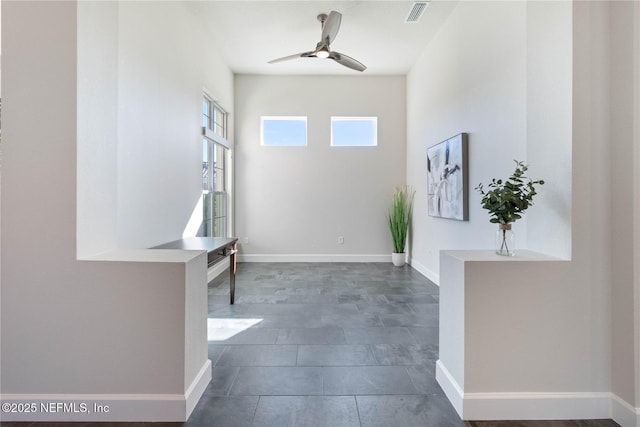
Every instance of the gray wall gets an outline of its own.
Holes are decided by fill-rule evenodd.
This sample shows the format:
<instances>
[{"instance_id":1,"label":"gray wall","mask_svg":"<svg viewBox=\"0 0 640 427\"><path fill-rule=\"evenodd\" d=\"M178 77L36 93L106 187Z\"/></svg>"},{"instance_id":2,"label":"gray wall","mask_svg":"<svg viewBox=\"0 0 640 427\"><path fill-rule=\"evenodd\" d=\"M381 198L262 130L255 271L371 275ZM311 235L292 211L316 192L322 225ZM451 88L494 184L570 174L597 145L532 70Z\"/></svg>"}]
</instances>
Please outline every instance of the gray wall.
<instances>
[{"instance_id":1,"label":"gray wall","mask_svg":"<svg viewBox=\"0 0 640 427\"><path fill-rule=\"evenodd\" d=\"M388 261L392 250L386 217L394 187L404 184L406 155L405 146L405 78L400 76L372 77L285 76L281 77L242 75L236 77L236 233L242 239L248 236L249 244L241 244L241 260L335 260ZM308 145L304 147L264 147L260 145L260 115L308 116ZM378 147L330 147L330 116L378 116ZM344 245L338 245L338 236L344 236Z\"/></svg>"}]
</instances>

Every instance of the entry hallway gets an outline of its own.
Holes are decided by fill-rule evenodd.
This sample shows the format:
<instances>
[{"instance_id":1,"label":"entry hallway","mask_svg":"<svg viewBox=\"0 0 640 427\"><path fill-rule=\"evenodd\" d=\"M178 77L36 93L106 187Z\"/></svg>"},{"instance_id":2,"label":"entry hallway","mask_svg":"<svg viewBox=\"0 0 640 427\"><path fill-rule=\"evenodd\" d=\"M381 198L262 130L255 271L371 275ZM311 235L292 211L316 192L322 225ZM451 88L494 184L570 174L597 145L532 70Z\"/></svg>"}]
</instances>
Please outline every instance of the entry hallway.
<instances>
[{"instance_id":1,"label":"entry hallway","mask_svg":"<svg viewBox=\"0 0 640 427\"><path fill-rule=\"evenodd\" d=\"M351 427L613 427L618 425L610 420L572 421L534 421L466 422L461 421L434 379L435 362L438 357L438 287L410 267L397 268L390 263L243 263L238 266L235 306L229 305L228 274L223 274L209 284L209 356L213 364L213 378L187 423L123 423L115 426L158 427ZM0 423L4 426L19 427L34 426L61 427L110 426L114 423Z\"/></svg>"},{"instance_id":2,"label":"entry hallway","mask_svg":"<svg viewBox=\"0 0 640 427\"><path fill-rule=\"evenodd\" d=\"M610 420L572 421L536 421L462 422L434 379L435 362L438 358L438 287L409 266L398 268L389 263L243 263L238 265L236 280L236 305L229 305L229 281L227 273L209 283L209 357L213 364L213 378L187 423L122 423L114 426L124 427L344 427L613 427L619 425ZM109 426L114 423L0 423L4 426L64 427Z\"/></svg>"},{"instance_id":3,"label":"entry hallway","mask_svg":"<svg viewBox=\"0 0 640 427\"><path fill-rule=\"evenodd\" d=\"M389 263L243 263L238 266L235 305L228 305L228 277L225 273L209 284L209 356L213 365L213 379L187 423L186 426L261 427L306 426L419 427L431 426L512 427L617 426L610 420L581 421L477 422L466 423L460 420L435 380L435 363L438 357L438 334L439 288L409 266L398 268Z\"/></svg>"}]
</instances>

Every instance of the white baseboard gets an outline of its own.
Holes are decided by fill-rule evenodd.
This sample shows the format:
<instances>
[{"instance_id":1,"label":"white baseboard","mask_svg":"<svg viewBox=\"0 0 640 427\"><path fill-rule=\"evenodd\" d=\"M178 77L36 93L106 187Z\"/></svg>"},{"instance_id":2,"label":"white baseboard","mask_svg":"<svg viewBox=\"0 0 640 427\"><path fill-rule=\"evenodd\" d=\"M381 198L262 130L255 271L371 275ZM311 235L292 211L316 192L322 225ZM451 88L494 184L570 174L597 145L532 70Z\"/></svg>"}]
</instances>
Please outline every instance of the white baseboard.
<instances>
[{"instance_id":1,"label":"white baseboard","mask_svg":"<svg viewBox=\"0 0 640 427\"><path fill-rule=\"evenodd\" d=\"M537 420L554 419L558 420L567 419L607 419L611 418L623 427L640 427L638 410L609 392L571 392L549 393L545 392L485 393L465 393L443 363L439 359L436 364L436 379L454 408L463 420Z\"/></svg>"},{"instance_id":2,"label":"white baseboard","mask_svg":"<svg viewBox=\"0 0 640 427\"><path fill-rule=\"evenodd\" d=\"M472 420L536 420L553 419L557 420L570 419L606 419L611 417L611 393L603 392L550 393L543 392L539 393L465 393L463 407L463 419Z\"/></svg>"},{"instance_id":3,"label":"white baseboard","mask_svg":"<svg viewBox=\"0 0 640 427\"><path fill-rule=\"evenodd\" d=\"M459 416L464 420L463 405L464 401L463 400L464 395L462 389L456 380L455 380L441 360L436 360L436 380L442 389Z\"/></svg>"},{"instance_id":4,"label":"white baseboard","mask_svg":"<svg viewBox=\"0 0 640 427\"><path fill-rule=\"evenodd\" d=\"M208 269L207 274L207 283L211 282L214 279L229 268L229 260L225 260L216 264L212 267Z\"/></svg>"},{"instance_id":5,"label":"white baseboard","mask_svg":"<svg viewBox=\"0 0 640 427\"><path fill-rule=\"evenodd\" d=\"M635 408L631 405L616 395L612 393L611 418L622 427L640 427L640 408Z\"/></svg>"},{"instance_id":6,"label":"white baseboard","mask_svg":"<svg viewBox=\"0 0 640 427\"><path fill-rule=\"evenodd\" d=\"M190 386L185 393L186 406L185 413L185 421L188 419L206 389L212 378L212 365L211 360L207 359L206 361Z\"/></svg>"},{"instance_id":7,"label":"white baseboard","mask_svg":"<svg viewBox=\"0 0 640 427\"><path fill-rule=\"evenodd\" d=\"M439 280L439 275L419 262L415 258L411 258L409 262L411 266L431 281L438 286L440 285Z\"/></svg>"},{"instance_id":8,"label":"white baseboard","mask_svg":"<svg viewBox=\"0 0 640 427\"><path fill-rule=\"evenodd\" d=\"M364 263L373 262L391 262L391 253L385 255L373 254L238 254L238 261L241 262L343 262L347 263L352 262L360 262Z\"/></svg>"},{"instance_id":9,"label":"white baseboard","mask_svg":"<svg viewBox=\"0 0 640 427\"><path fill-rule=\"evenodd\" d=\"M6 394L0 395L2 405L1 420L8 422L28 421L33 422L183 422L187 420L211 379L211 361L208 359L184 395L176 394Z\"/></svg>"}]
</instances>

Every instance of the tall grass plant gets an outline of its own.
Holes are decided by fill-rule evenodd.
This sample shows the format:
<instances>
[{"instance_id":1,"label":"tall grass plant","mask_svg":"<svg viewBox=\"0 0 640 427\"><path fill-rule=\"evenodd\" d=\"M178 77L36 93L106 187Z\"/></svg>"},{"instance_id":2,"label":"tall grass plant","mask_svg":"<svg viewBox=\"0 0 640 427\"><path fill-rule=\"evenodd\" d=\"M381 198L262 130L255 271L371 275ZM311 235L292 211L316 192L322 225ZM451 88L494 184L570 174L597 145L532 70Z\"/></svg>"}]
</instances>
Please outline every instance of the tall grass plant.
<instances>
[{"instance_id":1,"label":"tall grass plant","mask_svg":"<svg viewBox=\"0 0 640 427\"><path fill-rule=\"evenodd\" d=\"M388 221L393 243L393 252L398 253L404 253L409 226L411 221L413 204L415 192L407 185L396 188L392 200L392 204L388 214Z\"/></svg>"}]
</instances>

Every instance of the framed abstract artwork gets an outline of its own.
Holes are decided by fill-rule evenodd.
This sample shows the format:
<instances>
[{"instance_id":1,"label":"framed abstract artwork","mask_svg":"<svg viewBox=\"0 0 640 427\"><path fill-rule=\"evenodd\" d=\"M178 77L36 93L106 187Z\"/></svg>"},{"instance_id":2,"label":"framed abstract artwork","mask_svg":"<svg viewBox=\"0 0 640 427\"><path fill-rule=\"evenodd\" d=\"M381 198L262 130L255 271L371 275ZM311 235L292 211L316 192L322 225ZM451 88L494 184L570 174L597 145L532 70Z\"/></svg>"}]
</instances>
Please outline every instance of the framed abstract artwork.
<instances>
[{"instance_id":1,"label":"framed abstract artwork","mask_svg":"<svg viewBox=\"0 0 640 427\"><path fill-rule=\"evenodd\" d=\"M468 134L461 133L427 149L427 185L428 215L432 216L465 221L468 220Z\"/></svg>"}]
</instances>

